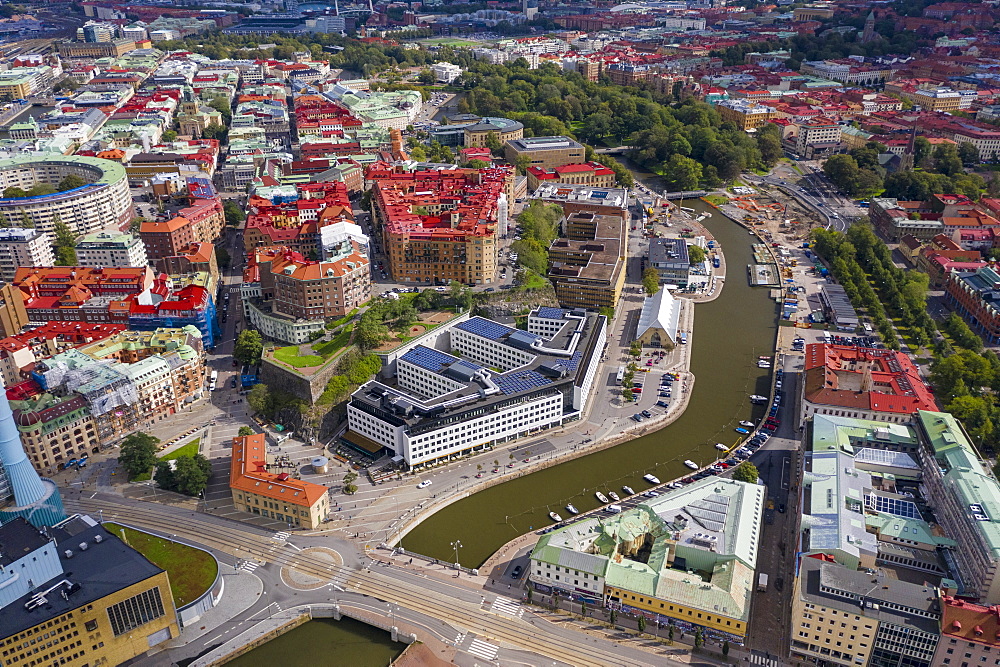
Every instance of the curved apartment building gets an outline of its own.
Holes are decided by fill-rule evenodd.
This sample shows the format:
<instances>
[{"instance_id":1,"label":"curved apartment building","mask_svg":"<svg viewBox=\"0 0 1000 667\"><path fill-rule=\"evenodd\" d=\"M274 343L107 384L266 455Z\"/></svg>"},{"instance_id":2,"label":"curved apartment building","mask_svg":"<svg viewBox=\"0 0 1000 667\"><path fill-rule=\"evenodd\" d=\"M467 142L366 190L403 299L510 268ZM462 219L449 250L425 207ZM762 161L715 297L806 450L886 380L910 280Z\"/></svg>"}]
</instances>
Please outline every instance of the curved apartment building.
<instances>
[{"instance_id":1,"label":"curved apartment building","mask_svg":"<svg viewBox=\"0 0 1000 667\"><path fill-rule=\"evenodd\" d=\"M124 167L116 162L97 158L80 156L60 156L48 157L28 156L0 160L0 192L10 187L18 187L27 190L38 184L57 185L64 177L73 174L85 179L86 185L66 191L30 197L0 198L0 213L14 226L21 226L26 216L37 229L48 234L52 233L55 220L61 220L78 236L114 225L124 230L135 214Z\"/></svg>"}]
</instances>

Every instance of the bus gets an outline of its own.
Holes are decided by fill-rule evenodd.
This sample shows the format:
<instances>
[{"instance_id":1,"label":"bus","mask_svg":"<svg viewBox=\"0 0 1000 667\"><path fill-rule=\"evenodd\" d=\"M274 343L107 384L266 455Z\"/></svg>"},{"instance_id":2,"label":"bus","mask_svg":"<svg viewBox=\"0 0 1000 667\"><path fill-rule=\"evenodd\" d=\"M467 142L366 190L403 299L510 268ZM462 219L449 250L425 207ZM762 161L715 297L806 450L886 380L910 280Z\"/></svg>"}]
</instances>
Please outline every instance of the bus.
<instances>
[{"instance_id":1,"label":"bus","mask_svg":"<svg viewBox=\"0 0 1000 667\"><path fill-rule=\"evenodd\" d=\"M218 370L213 370L210 375L209 391L215 391L218 379Z\"/></svg>"},{"instance_id":2,"label":"bus","mask_svg":"<svg viewBox=\"0 0 1000 667\"><path fill-rule=\"evenodd\" d=\"M620 366L617 373L616 385L622 385L625 373L625 366Z\"/></svg>"}]
</instances>

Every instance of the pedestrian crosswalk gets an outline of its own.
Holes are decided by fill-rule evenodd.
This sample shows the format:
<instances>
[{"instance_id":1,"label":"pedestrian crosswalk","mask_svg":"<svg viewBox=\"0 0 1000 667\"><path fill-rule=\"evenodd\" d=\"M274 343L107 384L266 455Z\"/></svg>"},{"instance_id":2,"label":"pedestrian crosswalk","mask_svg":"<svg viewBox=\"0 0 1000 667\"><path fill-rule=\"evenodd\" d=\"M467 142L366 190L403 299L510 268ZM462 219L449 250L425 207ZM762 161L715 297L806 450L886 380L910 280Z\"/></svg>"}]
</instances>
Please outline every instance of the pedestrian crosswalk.
<instances>
[{"instance_id":1,"label":"pedestrian crosswalk","mask_svg":"<svg viewBox=\"0 0 1000 667\"><path fill-rule=\"evenodd\" d=\"M489 661L493 661L496 659L499 652L499 647L477 639L473 639L466 651L476 656Z\"/></svg>"},{"instance_id":2,"label":"pedestrian crosswalk","mask_svg":"<svg viewBox=\"0 0 1000 667\"><path fill-rule=\"evenodd\" d=\"M262 565L258 561L250 559L251 560L242 560L238 561L236 566L236 570L242 570L252 574L255 570Z\"/></svg>"},{"instance_id":3,"label":"pedestrian crosswalk","mask_svg":"<svg viewBox=\"0 0 1000 667\"><path fill-rule=\"evenodd\" d=\"M509 616L515 618L520 618L524 610L520 603L510 599L498 596L493 602L490 608L492 612Z\"/></svg>"},{"instance_id":4,"label":"pedestrian crosswalk","mask_svg":"<svg viewBox=\"0 0 1000 667\"><path fill-rule=\"evenodd\" d=\"M782 663L778 658L767 653L754 650L751 650L749 658L749 663L753 665L757 665L761 667L781 667Z\"/></svg>"},{"instance_id":5,"label":"pedestrian crosswalk","mask_svg":"<svg viewBox=\"0 0 1000 667\"><path fill-rule=\"evenodd\" d=\"M271 535L271 539L278 542L286 542L291 533L285 532L278 532Z\"/></svg>"},{"instance_id":6,"label":"pedestrian crosswalk","mask_svg":"<svg viewBox=\"0 0 1000 667\"><path fill-rule=\"evenodd\" d=\"M465 632L458 632L454 641L454 645L457 647L458 646L464 641L466 634Z\"/></svg>"}]
</instances>

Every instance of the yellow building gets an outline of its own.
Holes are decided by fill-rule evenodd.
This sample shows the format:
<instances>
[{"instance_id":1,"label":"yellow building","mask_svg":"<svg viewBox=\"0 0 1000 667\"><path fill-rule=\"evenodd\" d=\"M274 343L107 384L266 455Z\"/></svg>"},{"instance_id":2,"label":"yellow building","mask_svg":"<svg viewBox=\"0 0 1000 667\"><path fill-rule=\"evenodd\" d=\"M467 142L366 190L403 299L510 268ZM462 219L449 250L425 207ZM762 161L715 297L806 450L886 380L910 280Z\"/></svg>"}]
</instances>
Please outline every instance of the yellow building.
<instances>
[{"instance_id":1,"label":"yellow building","mask_svg":"<svg viewBox=\"0 0 1000 667\"><path fill-rule=\"evenodd\" d=\"M929 594L925 586L906 582L891 576L874 577L862 571L850 569L839 564L805 556L801 560L793 594L791 620L791 656L793 661L850 667L871 664L897 664L928 665L933 657L939 637L940 602L938 596Z\"/></svg>"},{"instance_id":2,"label":"yellow building","mask_svg":"<svg viewBox=\"0 0 1000 667\"><path fill-rule=\"evenodd\" d=\"M716 108L723 122L730 121L745 131L756 129L777 116L777 111L772 107L761 105L745 99L730 99L717 103Z\"/></svg>"},{"instance_id":3,"label":"yellow building","mask_svg":"<svg viewBox=\"0 0 1000 667\"><path fill-rule=\"evenodd\" d=\"M267 460L265 434L256 434L250 436L234 437L231 464L230 486L235 507L239 511L260 515L288 523L295 527L316 529L329 518L329 500L327 487L293 478L287 473L275 472L276 468Z\"/></svg>"},{"instance_id":4,"label":"yellow building","mask_svg":"<svg viewBox=\"0 0 1000 667\"><path fill-rule=\"evenodd\" d=\"M179 635L179 628L167 574L88 517L75 516L49 530L52 537L19 517L0 527L0 663L12 667L50 666L83 667L122 664Z\"/></svg>"},{"instance_id":5,"label":"yellow building","mask_svg":"<svg viewBox=\"0 0 1000 667\"><path fill-rule=\"evenodd\" d=\"M701 628L707 640L741 642L747 633L765 491L762 486L720 478L708 478L674 490L611 517L583 519L541 537L531 555L528 581L541 592L552 588L577 597L591 598L596 603L631 613L643 612L649 621L675 625L685 633Z\"/></svg>"},{"instance_id":6,"label":"yellow building","mask_svg":"<svg viewBox=\"0 0 1000 667\"><path fill-rule=\"evenodd\" d=\"M563 308L615 308L620 297L626 278L626 262L625 221L619 216L599 215L589 212L576 212L566 219L567 231L579 230L585 233L575 237L554 240L549 249L549 269L548 276L554 285L558 301ZM586 233L588 229L593 229L593 234Z\"/></svg>"}]
</instances>

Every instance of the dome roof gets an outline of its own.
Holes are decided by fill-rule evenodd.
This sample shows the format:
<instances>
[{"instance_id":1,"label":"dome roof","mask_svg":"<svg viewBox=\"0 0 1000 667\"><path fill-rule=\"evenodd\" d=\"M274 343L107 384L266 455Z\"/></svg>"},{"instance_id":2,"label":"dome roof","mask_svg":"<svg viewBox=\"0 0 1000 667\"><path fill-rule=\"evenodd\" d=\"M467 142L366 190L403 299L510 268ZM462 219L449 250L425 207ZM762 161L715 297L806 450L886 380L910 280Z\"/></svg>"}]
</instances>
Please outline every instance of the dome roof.
<instances>
[{"instance_id":1,"label":"dome roof","mask_svg":"<svg viewBox=\"0 0 1000 667\"><path fill-rule=\"evenodd\" d=\"M14 413L14 419L17 426L24 427L28 427L38 423L40 421L40 417L37 412L28 410L29 411L15 410Z\"/></svg>"}]
</instances>

